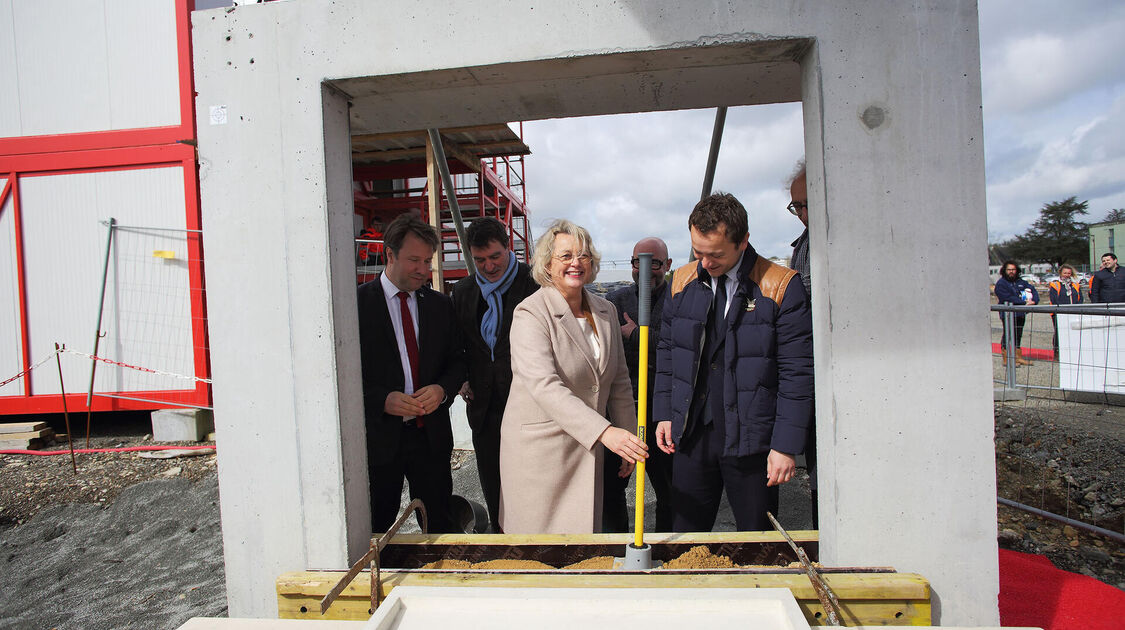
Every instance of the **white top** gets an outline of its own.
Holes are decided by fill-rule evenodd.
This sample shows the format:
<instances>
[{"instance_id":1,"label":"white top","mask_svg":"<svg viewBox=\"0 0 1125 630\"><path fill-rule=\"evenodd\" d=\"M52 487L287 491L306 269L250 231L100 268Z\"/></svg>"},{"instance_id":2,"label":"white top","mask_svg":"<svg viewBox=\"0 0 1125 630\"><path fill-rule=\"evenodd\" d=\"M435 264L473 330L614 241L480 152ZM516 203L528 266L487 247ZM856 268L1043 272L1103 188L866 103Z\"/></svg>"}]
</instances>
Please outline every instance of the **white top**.
<instances>
[{"instance_id":1,"label":"white top","mask_svg":"<svg viewBox=\"0 0 1125 630\"><path fill-rule=\"evenodd\" d=\"M578 317L576 320L579 326L589 342L592 349L595 360L600 360L600 346L597 335L595 331L584 317Z\"/></svg>"},{"instance_id":2,"label":"white top","mask_svg":"<svg viewBox=\"0 0 1125 630\"><path fill-rule=\"evenodd\" d=\"M726 303L723 307L723 317L725 319L734 295L738 286L738 277L737 273L741 266L744 255L746 250L743 251L735 265L725 274L721 277L725 279L726 283ZM712 278L713 283L716 279Z\"/></svg>"},{"instance_id":3,"label":"white top","mask_svg":"<svg viewBox=\"0 0 1125 630\"><path fill-rule=\"evenodd\" d=\"M413 395L415 386L412 379L412 374L405 342L401 312L400 299L396 296L400 291L389 279L384 272L380 278L395 336L404 377L404 393ZM407 302L413 325L416 342L418 339L418 312L416 292L408 292L409 297ZM407 420L412 418L403 418Z\"/></svg>"}]
</instances>

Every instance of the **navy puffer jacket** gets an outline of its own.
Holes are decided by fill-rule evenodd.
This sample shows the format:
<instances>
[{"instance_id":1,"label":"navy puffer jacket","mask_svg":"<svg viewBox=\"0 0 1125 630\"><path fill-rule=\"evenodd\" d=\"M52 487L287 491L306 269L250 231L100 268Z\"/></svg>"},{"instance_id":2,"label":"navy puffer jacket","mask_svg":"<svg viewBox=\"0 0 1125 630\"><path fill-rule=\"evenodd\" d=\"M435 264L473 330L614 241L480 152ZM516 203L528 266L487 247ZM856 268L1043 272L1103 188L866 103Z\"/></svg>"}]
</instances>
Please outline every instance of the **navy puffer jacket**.
<instances>
[{"instance_id":1,"label":"navy puffer jacket","mask_svg":"<svg viewBox=\"0 0 1125 630\"><path fill-rule=\"evenodd\" d=\"M813 414L813 375L811 311L799 274L761 258L748 245L739 268L739 284L727 313L723 374L725 421L724 456L747 456L775 450L789 454L803 453ZM672 421L672 438L677 444L682 438L690 407L712 299L710 275L695 261L676 270L669 295L665 300L657 356L657 372L653 405L654 421Z\"/></svg>"}]
</instances>

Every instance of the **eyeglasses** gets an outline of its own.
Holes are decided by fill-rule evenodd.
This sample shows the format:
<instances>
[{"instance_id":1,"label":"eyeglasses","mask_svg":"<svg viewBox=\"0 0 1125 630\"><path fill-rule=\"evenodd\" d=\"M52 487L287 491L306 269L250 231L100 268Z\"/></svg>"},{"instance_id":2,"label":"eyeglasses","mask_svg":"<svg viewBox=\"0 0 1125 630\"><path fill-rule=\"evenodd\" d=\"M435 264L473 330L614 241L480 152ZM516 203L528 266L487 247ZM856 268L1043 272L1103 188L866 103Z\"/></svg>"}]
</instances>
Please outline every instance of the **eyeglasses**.
<instances>
[{"instance_id":1,"label":"eyeglasses","mask_svg":"<svg viewBox=\"0 0 1125 630\"><path fill-rule=\"evenodd\" d=\"M802 210L807 210L808 206L807 202L793 201L786 206L788 210L791 214L796 215Z\"/></svg>"},{"instance_id":2,"label":"eyeglasses","mask_svg":"<svg viewBox=\"0 0 1125 630\"><path fill-rule=\"evenodd\" d=\"M651 262L651 268L653 271L657 271L661 269L664 265L666 261L653 258ZM632 258L631 261L632 268L636 269L640 269L640 262L639 258Z\"/></svg>"},{"instance_id":3,"label":"eyeglasses","mask_svg":"<svg viewBox=\"0 0 1125 630\"><path fill-rule=\"evenodd\" d=\"M564 254L552 256L564 264L570 264L575 259L575 255L570 252L565 252ZM590 263L592 259L591 255L587 253L584 253L577 256L577 258L582 264Z\"/></svg>"}]
</instances>

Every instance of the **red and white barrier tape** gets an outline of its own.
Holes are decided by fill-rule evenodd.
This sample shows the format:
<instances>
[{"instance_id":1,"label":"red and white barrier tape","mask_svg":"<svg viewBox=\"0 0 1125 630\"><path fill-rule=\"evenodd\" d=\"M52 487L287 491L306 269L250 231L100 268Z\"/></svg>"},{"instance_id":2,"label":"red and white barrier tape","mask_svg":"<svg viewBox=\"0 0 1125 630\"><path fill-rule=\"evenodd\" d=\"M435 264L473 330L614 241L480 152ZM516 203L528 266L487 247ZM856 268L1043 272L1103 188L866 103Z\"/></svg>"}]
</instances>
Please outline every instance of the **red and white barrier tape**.
<instances>
[{"instance_id":1,"label":"red and white barrier tape","mask_svg":"<svg viewBox=\"0 0 1125 630\"><path fill-rule=\"evenodd\" d=\"M0 383L0 388L22 377L51 359L60 352L56 350L34 365L24 370L18 374L1 382Z\"/></svg>"},{"instance_id":2,"label":"red and white barrier tape","mask_svg":"<svg viewBox=\"0 0 1125 630\"><path fill-rule=\"evenodd\" d=\"M159 375L211 384L212 380L165 371L152 369L119 362L63 347L53 352L35 364L12 377L0 382L0 388L24 376L53 358L60 353L69 353L112 365Z\"/></svg>"},{"instance_id":3,"label":"red and white barrier tape","mask_svg":"<svg viewBox=\"0 0 1125 630\"><path fill-rule=\"evenodd\" d=\"M62 352L74 354L80 356L112 365L118 366L149 373L187 380L191 380L204 383L211 384L213 380L193 376L183 375L171 372L132 365L112 360L63 347Z\"/></svg>"}]
</instances>

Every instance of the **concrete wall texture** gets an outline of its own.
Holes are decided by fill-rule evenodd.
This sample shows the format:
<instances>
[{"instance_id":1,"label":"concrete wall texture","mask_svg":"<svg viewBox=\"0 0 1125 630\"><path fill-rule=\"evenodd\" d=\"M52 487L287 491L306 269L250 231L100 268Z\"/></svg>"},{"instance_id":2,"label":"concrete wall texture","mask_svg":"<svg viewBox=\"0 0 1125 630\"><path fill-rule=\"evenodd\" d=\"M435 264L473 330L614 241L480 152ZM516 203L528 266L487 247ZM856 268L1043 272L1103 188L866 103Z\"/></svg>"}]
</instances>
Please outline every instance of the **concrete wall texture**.
<instances>
[{"instance_id":1,"label":"concrete wall texture","mask_svg":"<svg viewBox=\"0 0 1125 630\"><path fill-rule=\"evenodd\" d=\"M306 0L194 13L195 63L216 425L223 440L218 462L231 616L276 616L274 578L285 570L341 568L365 550L369 524L351 241L348 132L399 130L552 117L802 100L809 176L821 490L821 560L832 565L889 565L926 576L932 582L936 615L943 625L994 625L998 623L994 462L986 300L962 290L958 278L972 277L986 238L978 29L975 1L963 0L836 2L682 2L655 0L490 3L486 9L431 1Z\"/></svg>"}]
</instances>

